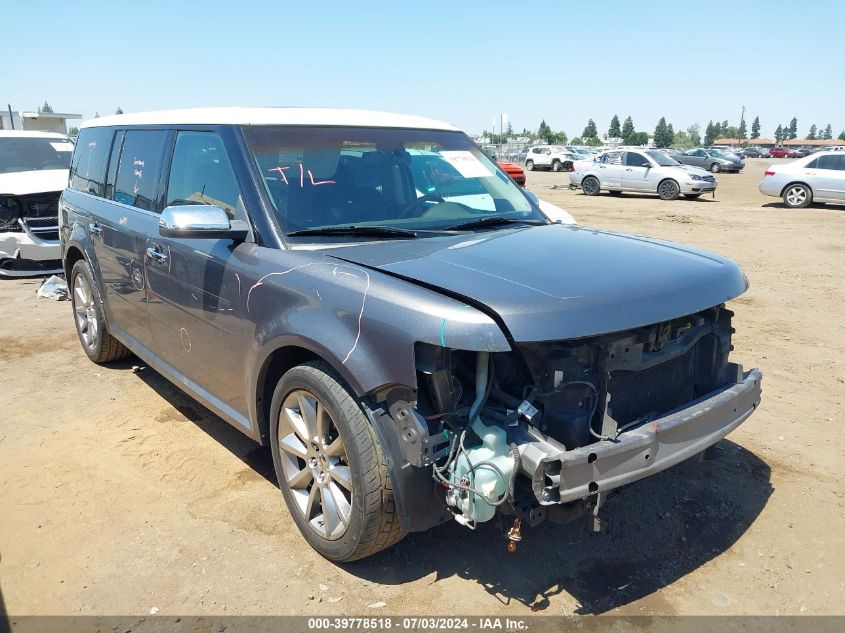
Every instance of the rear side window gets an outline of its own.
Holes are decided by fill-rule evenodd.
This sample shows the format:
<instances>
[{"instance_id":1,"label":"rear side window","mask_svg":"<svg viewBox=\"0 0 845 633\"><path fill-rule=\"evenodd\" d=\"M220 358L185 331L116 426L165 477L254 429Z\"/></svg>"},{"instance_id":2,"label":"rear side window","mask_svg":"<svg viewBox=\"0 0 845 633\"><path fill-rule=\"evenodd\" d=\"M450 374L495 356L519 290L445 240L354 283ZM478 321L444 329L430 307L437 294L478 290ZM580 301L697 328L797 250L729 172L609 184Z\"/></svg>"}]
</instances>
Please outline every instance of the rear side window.
<instances>
[{"instance_id":1,"label":"rear side window","mask_svg":"<svg viewBox=\"0 0 845 633\"><path fill-rule=\"evenodd\" d=\"M113 196L113 200L142 209L156 211L155 200L164 149L167 138L167 131L134 131L130 130L126 132L122 151L119 158Z\"/></svg>"},{"instance_id":2,"label":"rear side window","mask_svg":"<svg viewBox=\"0 0 845 633\"><path fill-rule=\"evenodd\" d=\"M87 128L81 130L76 143L71 166L70 185L72 189L100 196L104 195L105 170L113 134L112 128Z\"/></svg>"},{"instance_id":3,"label":"rear side window","mask_svg":"<svg viewBox=\"0 0 845 633\"><path fill-rule=\"evenodd\" d=\"M216 205L224 209L231 219L245 219L245 214L237 181L232 167L227 155L221 138L216 133L183 131L178 133L169 176L165 206L200 204Z\"/></svg>"}]
</instances>

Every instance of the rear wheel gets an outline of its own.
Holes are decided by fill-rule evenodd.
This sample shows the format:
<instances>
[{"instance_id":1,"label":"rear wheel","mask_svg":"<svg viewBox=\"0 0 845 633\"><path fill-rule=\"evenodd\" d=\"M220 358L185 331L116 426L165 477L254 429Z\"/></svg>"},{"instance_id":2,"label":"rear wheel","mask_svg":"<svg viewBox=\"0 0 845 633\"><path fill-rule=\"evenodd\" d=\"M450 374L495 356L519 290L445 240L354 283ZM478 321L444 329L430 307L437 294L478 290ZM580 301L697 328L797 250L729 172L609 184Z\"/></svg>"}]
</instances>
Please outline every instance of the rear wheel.
<instances>
[{"instance_id":1,"label":"rear wheel","mask_svg":"<svg viewBox=\"0 0 845 633\"><path fill-rule=\"evenodd\" d=\"M595 196L599 195L600 191L600 185L598 179L592 176L589 176L583 179L581 186L584 193L589 196Z\"/></svg>"},{"instance_id":2,"label":"rear wheel","mask_svg":"<svg viewBox=\"0 0 845 633\"><path fill-rule=\"evenodd\" d=\"M74 319L78 335L84 351L91 361L98 363L104 363L120 359L129 355L130 351L109 333L105 320L101 303L95 289L95 284L91 267L85 259L80 259L73 266L71 271L70 290Z\"/></svg>"},{"instance_id":3,"label":"rear wheel","mask_svg":"<svg viewBox=\"0 0 845 633\"><path fill-rule=\"evenodd\" d=\"M667 179L661 182L658 187L658 191L659 197L663 200L676 200L680 194L680 189L678 185L675 181Z\"/></svg>"},{"instance_id":4,"label":"rear wheel","mask_svg":"<svg viewBox=\"0 0 845 633\"><path fill-rule=\"evenodd\" d=\"M782 197L785 205L790 208L806 208L812 201L812 192L806 185L800 184L790 184L784 191Z\"/></svg>"},{"instance_id":5,"label":"rear wheel","mask_svg":"<svg viewBox=\"0 0 845 633\"><path fill-rule=\"evenodd\" d=\"M338 562L354 561L376 553L394 544L404 536L394 505L391 482L383 453L373 430L361 407L332 368L322 361L314 361L293 368L282 377L275 389L271 406L271 446L276 474L288 509L303 536L314 549L327 559Z\"/></svg>"},{"instance_id":6,"label":"rear wheel","mask_svg":"<svg viewBox=\"0 0 845 633\"><path fill-rule=\"evenodd\" d=\"M555 159L552 163L552 171L556 172L560 172L562 168L562 164L559 160Z\"/></svg>"},{"instance_id":7,"label":"rear wheel","mask_svg":"<svg viewBox=\"0 0 845 633\"><path fill-rule=\"evenodd\" d=\"M525 164L527 172L528 171L533 171L534 169L534 163L532 160L528 160Z\"/></svg>"},{"instance_id":8,"label":"rear wheel","mask_svg":"<svg viewBox=\"0 0 845 633\"><path fill-rule=\"evenodd\" d=\"M713 162L710 167L710 171L714 173L718 173L721 171L721 167L719 163Z\"/></svg>"}]
</instances>

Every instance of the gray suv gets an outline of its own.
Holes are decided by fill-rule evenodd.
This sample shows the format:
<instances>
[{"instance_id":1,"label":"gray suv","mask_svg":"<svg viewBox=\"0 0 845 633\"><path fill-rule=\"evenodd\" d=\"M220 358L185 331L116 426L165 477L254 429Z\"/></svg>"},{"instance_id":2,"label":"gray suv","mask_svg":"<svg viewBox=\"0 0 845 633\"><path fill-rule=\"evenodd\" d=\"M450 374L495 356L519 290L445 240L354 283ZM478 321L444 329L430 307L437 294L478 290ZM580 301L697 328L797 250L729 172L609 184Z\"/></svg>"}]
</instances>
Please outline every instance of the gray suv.
<instances>
[{"instance_id":1,"label":"gray suv","mask_svg":"<svg viewBox=\"0 0 845 633\"><path fill-rule=\"evenodd\" d=\"M410 531L422 531L452 518L470 529L498 514L514 522L507 536L513 550L526 527L599 510L607 492L699 454L741 424L760 403L761 373L730 362L732 313L723 304L746 290L747 280L733 261L680 245L550 222L531 198L457 128L429 119L363 111L229 108L135 114L95 119L82 126L72 161L70 182L59 203L62 259L72 293L73 316L82 348L92 361L103 364L133 354L258 443L270 448L283 498L303 538L330 561L352 561L385 549Z\"/></svg>"}]
</instances>

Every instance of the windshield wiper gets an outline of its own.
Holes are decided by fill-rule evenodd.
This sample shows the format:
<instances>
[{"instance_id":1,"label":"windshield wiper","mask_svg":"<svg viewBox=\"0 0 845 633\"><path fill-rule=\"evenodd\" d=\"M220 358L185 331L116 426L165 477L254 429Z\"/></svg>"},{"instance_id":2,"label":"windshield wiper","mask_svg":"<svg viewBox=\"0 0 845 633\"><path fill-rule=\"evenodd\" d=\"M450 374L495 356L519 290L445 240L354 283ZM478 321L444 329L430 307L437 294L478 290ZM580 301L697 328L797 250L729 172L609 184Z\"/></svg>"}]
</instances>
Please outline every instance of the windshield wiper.
<instances>
[{"instance_id":1,"label":"windshield wiper","mask_svg":"<svg viewBox=\"0 0 845 633\"><path fill-rule=\"evenodd\" d=\"M507 224L521 224L544 225L549 223L539 220L509 218L502 216L494 215L472 220L446 227L446 230L466 230L491 226Z\"/></svg>"},{"instance_id":2,"label":"windshield wiper","mask_svg":"<svg viewBox=\"0 0 845 633\"><path fill-rule=\"evenodd\" d=\"M376 226L362 226L350 225L348 226L338 226L318 227L298 230L287 233L288 237L309 236L331 236L335 235L362 236L409 238L416 238L418 234L414 231L394 227Z\"/></svg>"}]
</instances>

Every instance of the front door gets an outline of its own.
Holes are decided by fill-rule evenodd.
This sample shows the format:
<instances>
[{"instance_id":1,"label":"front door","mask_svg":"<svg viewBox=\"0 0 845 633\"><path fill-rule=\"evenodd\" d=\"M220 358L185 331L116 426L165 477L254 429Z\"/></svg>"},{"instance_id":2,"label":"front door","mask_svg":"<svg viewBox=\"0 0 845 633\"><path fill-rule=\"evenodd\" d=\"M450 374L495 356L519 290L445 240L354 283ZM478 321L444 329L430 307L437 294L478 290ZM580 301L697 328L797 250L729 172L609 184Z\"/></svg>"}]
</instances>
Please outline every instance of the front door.
<instances>
[{"instance_id":1,"label":"front door","mask_svg":"<svg viewBox=\"0 0 845 633\"><path fill-rule=\"evenodd\" d=\"M825 155L818 158L817 167L806 172L814 172L812 179L816 196L827 199L840 201L845 200L845 154L840 155Z\"/></svg>"},{"instance_id":2,"label":"front door","mask_svg":"<svg viewBox=\"0 0 845 633\"><path fill-rule=\"evenodd\" d=\"M156 230L145 245L148 307L156 353L177 373L205 391L204 395L249 430L246 415L244 358L247 327L242 310L243 298L248 288L244 288L240 271L248 266L242 252L252 248L252 244L236 244L227 239L187 239L161 237ZM221 137L215 132L181 131L177 135L167 183L164 207L195 204L211 204L223 208L232 219L247 219L238 183Z\"/></svg>"},{"instance_id":3,"label":"front door","mask_svg":"<svg viewBox=\"0 0 845 633\"><path fill-rule=\"evenodd\" d=\"M624 189L638 191L656 191L656 185L653 166L646 156L638 152L629 151L625 153L624 168L622 175L622 184Z\"/></svg>"}]
</instances>

